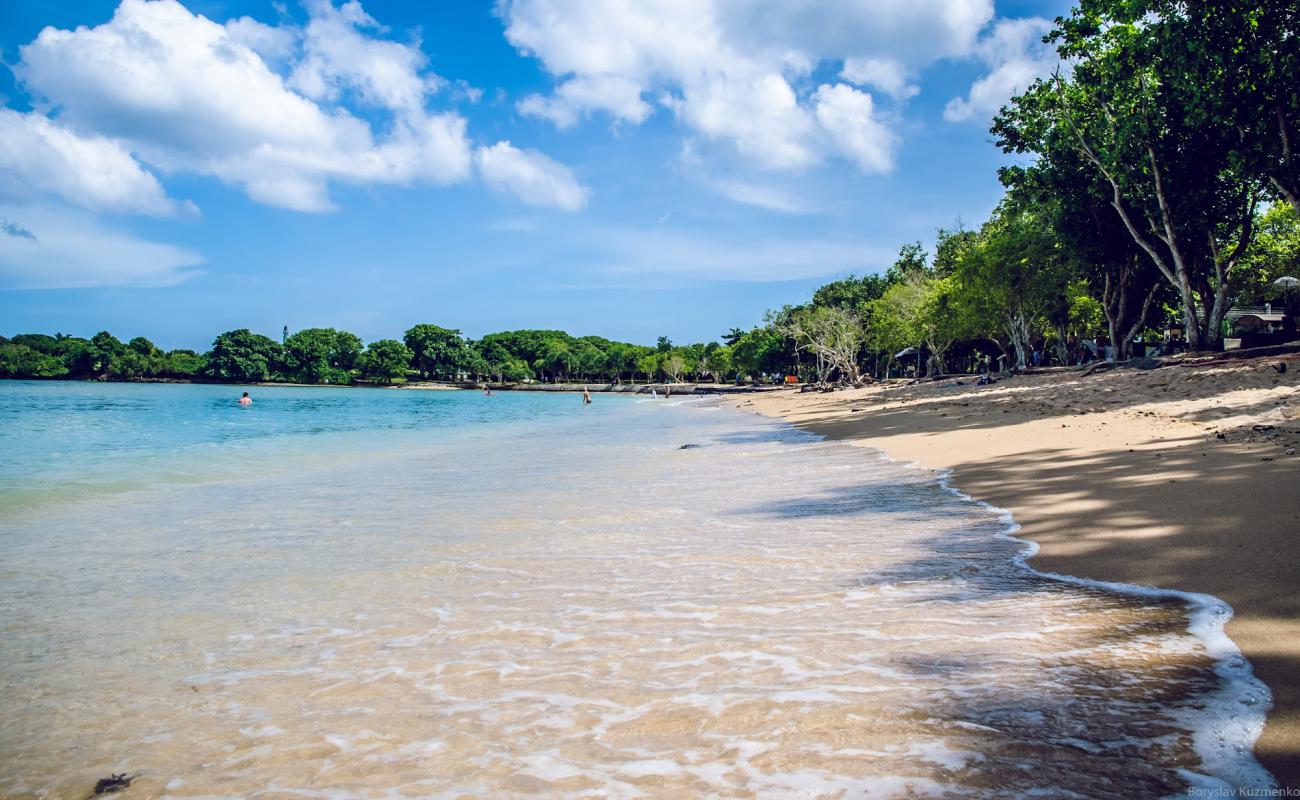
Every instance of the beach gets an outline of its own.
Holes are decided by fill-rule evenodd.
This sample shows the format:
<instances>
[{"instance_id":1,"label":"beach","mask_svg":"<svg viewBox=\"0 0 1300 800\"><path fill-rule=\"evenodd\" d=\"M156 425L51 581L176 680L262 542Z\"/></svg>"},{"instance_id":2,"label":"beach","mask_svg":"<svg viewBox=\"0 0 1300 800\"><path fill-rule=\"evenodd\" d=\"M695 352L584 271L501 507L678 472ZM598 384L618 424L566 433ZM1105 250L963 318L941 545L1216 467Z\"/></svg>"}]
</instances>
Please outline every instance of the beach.
<instances>
[{"instance_id":1,"label":"beach","mask_svg":"<svg viewBox=\"0 0 1300 800\"><path fill-rule=\"evenodd\" d=\"M314 387L254 388L255 405L240 407L231 386L0 382L0 408L24 424L0 429L9 457L0 467L0 618L0 689L7 720L0 732L0 796L80 799L113 775L132 779L126 796L482 797L569 796L671 797L1154 796L1274 787L1248 748L1263 725L1266 691L1219 630L1227 609L1211 598L1058 580L1023 568L1030 547L1013 537L1006 513L963 497L933 473L702 397L597 396L590 406L562 392L407 392Z\"/></svg>"},{"instance_id":2,"label":"beach","mask_svg":"<svg viewBox=\"0 0 1300 800\"><path fill-rule=\"evenodd\" d=\"M1214 595L1231 605L1235 613L1226 630L1273 693L1273 707L1255 753L1283 787L1300 787L1300 514L1300 361L1296 356L1164 367L1153 370L1118 369L1086 376L1077 371L1012 377L984 387L956 378L910 386L896 383L830 393L770 392L728 399L738 407L789 420L797 427L832 439L881 450L894 459L952 473L953 487L1012 513L1022 537L1040 546L1029 565L1045 572Z\"/></svg>"}]
</instances>

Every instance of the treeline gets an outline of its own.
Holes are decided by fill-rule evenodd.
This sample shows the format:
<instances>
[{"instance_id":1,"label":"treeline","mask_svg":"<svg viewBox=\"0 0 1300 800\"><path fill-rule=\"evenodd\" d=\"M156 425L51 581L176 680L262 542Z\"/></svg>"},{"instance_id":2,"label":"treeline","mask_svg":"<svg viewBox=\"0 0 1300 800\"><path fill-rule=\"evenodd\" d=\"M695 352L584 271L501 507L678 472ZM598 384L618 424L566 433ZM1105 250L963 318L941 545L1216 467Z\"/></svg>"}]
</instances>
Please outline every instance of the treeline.
<instances>
[{"instance_id":1,"label":"treeline","mask_svg":"<svg viewBox=\"0 0 1300 800\"><path fill-rule=\"evenodd\" d=\"M494 333L474 341L458 331L431 324L418 324L407 330L402 340L382 339L365 344L355 333L327 328L315 328L283 334L280 341L242 328L220 334L206 353L184 350L163 351L142 336L125 343L106 331L88 339L63 335L22 334L0 339L0 377L36 379L54 378L116 380L186 379L231 382L291 382L317 384L347 384L359 381L388 385L415 379L520 382L698 380L726 381L780 372L792 358L791 344L768 327L747 331L734 329L720 342L676 346L665 336L652 347L614 341L596 336L577 337L555 330L525 330Z\"/></svg>"},{"instance_id":2,"label":"treeline","mask_svg":"<svg viewBox=\"0 0 1300 800\"><path fill-rule=\"evenodd\" d=\"M886 275L846 279L821 288L807 304L768 313L769 327L793 341L807 370L820 379L857 380L863 371L885 376L898 369L894 355L920 356L925 372L966 371L997 359L1011 365L1073 363L1099 356L1128 359L1138 342L1202 351L1222 349L1233 307L1273 302L1284 315L1278 335L1293 337L1300 292L1285 285L1300 273L1300 43L1300 5L1291 0L1084 0L1044 38L1057 47L1063 66L1056 74L1037 81L1000 111L990 129L1003 151L1031 159L998 173L1007 193L990 219L974 230L939 231L932 258L920 244L907 245Z\"/></svg>"}]
</instances>

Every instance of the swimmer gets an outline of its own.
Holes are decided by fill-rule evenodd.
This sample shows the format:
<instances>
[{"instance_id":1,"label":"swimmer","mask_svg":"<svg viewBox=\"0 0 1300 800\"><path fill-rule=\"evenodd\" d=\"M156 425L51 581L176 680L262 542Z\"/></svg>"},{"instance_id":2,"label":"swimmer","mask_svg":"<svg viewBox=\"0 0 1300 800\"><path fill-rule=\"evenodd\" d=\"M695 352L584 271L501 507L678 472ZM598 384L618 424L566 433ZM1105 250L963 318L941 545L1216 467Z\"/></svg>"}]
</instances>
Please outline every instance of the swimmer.
<instances>
[{"instance_id":1,"label":"swimmer","mask_svg":"<svg viewBox=\"0 0 1300 800\"><path fill-rule=\"evenodd\" d=\"M592 402L588 389L584 386L583 393L583 405L591 404Z\"/></svg>"},{"instance_id":2,"label":"swimmer","mask_svg":"<svg viewBox=\"0 0 1300 800\"><path fill-rule=\"evenodd\" d=\"M253 402L248 392L244 392L241 398L238 400L238 404L242 406L251 406Z\"/></svg>"}]
</instances>

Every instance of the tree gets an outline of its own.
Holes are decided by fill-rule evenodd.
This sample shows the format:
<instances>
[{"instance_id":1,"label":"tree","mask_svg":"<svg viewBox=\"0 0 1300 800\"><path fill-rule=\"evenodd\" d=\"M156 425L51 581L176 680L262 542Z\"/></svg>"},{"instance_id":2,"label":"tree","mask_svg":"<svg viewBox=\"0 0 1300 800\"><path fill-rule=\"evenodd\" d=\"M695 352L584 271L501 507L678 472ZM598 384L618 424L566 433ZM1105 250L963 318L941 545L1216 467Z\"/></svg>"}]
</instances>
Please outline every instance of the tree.
<instances>
[{"instance_id":1,"label":"tree","mask_svg":"<svg viewBox=\"0 0 1300 800\"><path fill-rule=\"evenodd\" d=\"M929 273L925 248L920 241L912 243L903 245L900 249L898 258L886 272L886 282L890 285L896 284L914 276Z\"/></svg>"},{"instance_id":2,"label":"tree","mask_svg":"<svg viewBox=\"0 0 1300 800\"><path fill-rule=\"evenodd\" d=\"M456 379L460 373L473 366L472 350L459 331L430 324L419 324L406 331L403 341L413 354L412 364L422 377Z\"/></svg>"},{"instance_id":3,"label":"tree","mask_svg":"<svg viewBox=\"0 0 1300 800\"><path fill-rule=\"evenodd\" d=\"M962 289L963 316L969 327L991 333L989 326L1002 329L1015 352L1017 366L1026 367L1033 341L1047 323L1056 329L1062 342L1067 338L1064 330L1069 322L1069 305L1065 291L1071 277L1066 254L1047 223L1031 211L1005 203L982 228L979 244L968 249L953 273Z\"/></svg>"},{"instance_id":4,"label":"tree","mask_svg":"<svg viewBox=\"0 0 1300 800\"><path fill-rule=\"evenodd\" d=\"M869 339L892 353L909 346L923 346L931 353L926 370L930 375L943 371L945 355L954 342L969 331L968 319L957 306L957 279L929 277L920 273L913 273L909 278L890 287L882 297L874 303Z\"/></svg>"},{"instance_id":5,"label":"tree","mask_svg":"<svg viewBox=\"0 0 1300 800\"><path fill-rule=\"evenodd\" d=\"M359 374L364 378L379 384L387 385L405 380L413 358L411 350L401 342L389 339L381 339L370 343L358 361Z\"/></svg>"},{"instance_id":6,"label":"tree","mask_svg":"<svg viewBox=\"0 0 1300 800\"><path fill-rule=\"evenodd\" d=\"M665 375L674 382L680 382L682 374L687 369L687 363L680 353L676 351L672 351L663 355L661 362L661 368Z\"/></svg>"},{"instance_id":7,"label":"tree","mask_svg":"<svg viewBox=\"0 0 1300 800\"><path fill-rule=\"evenodd\" d=\"M1247 304L1256 304L1275 299L1285 299L1286 293L1271 282L1285 276L1300 277L1300 214L1295 207L1284 202L1272 206L1262 215L1256 226L1257 234L1243 260L1241 279L1238 284L1236 301ZM1289 294L1294 301L1300 293L1293 288Z\"/></svg>"},{"instance_id":8,"label":"tree","mask_svg":"<svg viewBox=\"0 0 1300 800\"><path fill-rule=\"evenodd\" d=\"M701 375L710 376L716 382L726 382L734 372L731 347L725 345L721 345L716 342L711 342L706 347L698 366Z\"/></svg>"},{"instance_id":9,"label":"tree","mask_svg":"<svg viewBox=\"0 0 1300 800\"><path fill-rule=\"evenodd\" d=\"M1263 178L1280 197L1294 207L1300 205L1300 67L1300 5L1290 0L1150 0L1137 6L1141 11L1174 21L1186 44L1187 77L1198 87L1198 94L1212 101L1211 109L1223 113L1228 129L1235 134L1235 156L1245 169Z\"/></svg>"},{"instance_id":10,"label":"tree","mask_svg":"<svg viewBox=\"0 0 1300 800\"><path fill-rule=\"evenodd\" d=\"M362 349L362 340L351 333L328 328L308 328L290 335L283 344L283 362L286 375L292 380L305 383L322 383L345 384L351 382L351 372L355 368Z\"/></svg>"},{"instance_id":11,"label":"tree","mask_svg":"<svg viewBox=\"0 0 1300 800\"><path fill-rule=\"evenodd\" d=\"M819 382L825 383L832 370L838 370L843 380L851 384L860 382L858 354L866 338L863 322L853 313L841 308L825 306L804 306L780 315L778 326L782 333L794 341L796 348L814 354Z\"/></svg>"},{"instance_id":12,"label":"tree","mask_svg":"<svg viewBox=\"0 0 1300 800\"><path fill-rule=\"evenodd\" d=\"M177 349L166 353L162 374L177 378L187 378L202 374L206 363L203 357L192 350L184 349Z\"/></svg>"},{"instance_id":13,"label":"tree","mask_svg":"<svg viewBox=\"0 0 1300 800\"><path fill-rule=\"evenodd\" d=\"M53 378L68 375L68 370L57 356L41 352L26 345L11 341L0 345L0 378Z\"/></svg>"},{"instance_id":14,"label":"tree","mask_svg":"<svg viewBox=\"0 0 1300 800\"><path fill-rule=\"evenodd\" d=\"M246 329L238 329L220 334L214 341L212 350L207 354L205 371L208 376L216 379L240 382L257 382L269 380L273 371L279 369L282 352L281 344L261 334L255 334Z\"/></svg>"},{"instance_id":15,"label":"tree","mask_svg":"<svg viewBox=\"0 0 1300 800\"><path fill-rule=\"evenodd\" d=\"M660 371L663 355L657 351L652 350L638 357L636 363L636 371L645 376L646 381L652 380Z\"/></svg>"},{"instance_id":16,"label":"tree","mask_svg":"<svg viewBox=\"0 0 1300 800\"><path fill-rule=\"evenodd\" d=\"M125 345L113 335L106 331L101 331L93 336L90 341L89 354L89 371L96 375L107 375L112 367L113 360L125 351Z\"/></svg>"},{"instance_id":17,"label":"tree","mask_svg":"<svg viewBox=\"0 0 1300 800\"><path fill-rule=\"evenodd\" d=\"M793 342L789 343L789 350L787 350L787 340L771 325L752 328L732 346L732 359L737 372L752 377L758 377L783 372L792 362Z\"/></svg>"},{"instance_id":18,"label":"tree","mask_svg":"<svg viewBox=\"0 0 1300 800\"><path fill-rule=\"evenodd\" d=\"M1061 18L1050 36L1062 57L1074 62L1074 74L1039 81L1000 112L992 129L1007 152L1032 152L1047 160L1082 157L1110 189L1110 203L1131 237L1178 294L1188 345L1201 350L1220 345L1222 321L1228 309L1233 273L1250 242L1256 207L1261 197L1262 181L1247 171L1235 153L1241 140L1230 99L1208 91L1200 76L1208 64L1189 45L1187 19L1171 4L1124 0L1085 0L1068 18Z\"/></svg>"}]
</instances>

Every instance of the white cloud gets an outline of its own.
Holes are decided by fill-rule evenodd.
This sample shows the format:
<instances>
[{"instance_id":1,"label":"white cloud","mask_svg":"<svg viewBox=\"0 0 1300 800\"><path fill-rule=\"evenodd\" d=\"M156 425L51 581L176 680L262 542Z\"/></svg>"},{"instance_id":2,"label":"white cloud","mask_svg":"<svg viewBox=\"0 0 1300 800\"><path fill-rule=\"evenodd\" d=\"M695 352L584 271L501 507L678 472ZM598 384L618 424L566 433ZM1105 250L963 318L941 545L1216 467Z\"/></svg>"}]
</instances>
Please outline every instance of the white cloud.
<instances>
[{"instance_id":1,"label":"white cloud","mask_svg":"<svg viewBox=\"0 0 1300 800\"><path fill-rule=\"evenodd\" d=\"M550 98L537 94L531 94L519 102L518 108L521 113L550 120L560 128L572 127L584 112L591 109L604 109L619 120L639 124L653 112L653 108L642 98L642 88L636 81L614 76L582 76L569 79L557 88L554 96Z\"/></svg>"},{"instance_id":2,"label":"white cloud","mask_svg":"<svg viewBox=\"0 0 1300 800\"><path fill-rule=\"evenodd\" d=\"M408 44L373 38L363 31L384 32L384 28L353 0L336 9L330 0L314 0L309 5L311 18L304 32L304 58L295 67L289 79L289 85L313 100L337 101L344 90L356 91L367 104L418 118L423 112L425 96L441 86L442 80L433 74L423 74L428 62L418 43Z\"/></svg>"},{"instance_id":3,"label":"white cloud","mask_svg":"<svg viewBox=\"0 0 1300 800\"><path fill-rule=\"evenodd\" d=\"M87 209L162 215L173 213L175 207L156 178L148 172L118 143L101 136L83 137L57 126L40 113L21 113L8 109L0 109L0 196L13 200L31 200L54 196Z\"/></svg>"},{"instance_id":4,"label":"white cloud","mask_svg":"<svg viewBox=\"0 0 1300 800\"><path fill-rule=\"evenodd\" d=\"M1017 93L1027 88L1035 79L1050 74L1059 61L1052 46L1042 43L1042 37L1051 29L1051 23L1041 17L999 21L978 45L977 54L990 70L989 74L973 83L966 98L954 98L947 105L944 112L945 119L954 122L989 118Z\"/></svg>"},{"instance_id":5,"label":"white cloud","mask_svg":"<svg viewBox=\"0 0 1300 800\"><path fill-rule=\"evenodd\" d=\"M512 193L529 205L554 207L569 211L576 211L586 207L588 192L576 179L568 168L544 155L533 150L520 150L506 140L491 146L478 148L475 155L480 174L489 185Z\"/></svg>"},{"instance_id":6,"label":"white cloud","mask_svg":"<svg viewBox=\"0 0 1300 800\"><path fill-rule=\"evenodd\" d=\"M801 214L812 213L812 209L798 199L781 190L742 181L726 180L717 180L709 183L710 187L724 196L736 202L778 212L793 214Z\"/></svg>"},{"instance_id":7,"label":"white cloud","mask_svg":"<svg viewBox=\"0 0 1300 800\"><path fill-rule=\"evenodd\" d=\"M873 101L870 95L841 83L833 86L822 84L814 95L816 117L839 151L858 165L859 169L866 173L887 171L892 165L893 134L873 116Z\"/></svg>"},{"instance_id":8,"label":"white cloud","mask_svg":"<svg viewBox=\"0 0 1300 800\"><path fill-rule=\"evenodd\" d=\"M59 126L113 139L144 162L165 171L206 174L239 186L258 201L304 211L330 210L329 182L446 185L469 177L472 158L463 118L454 112L427 113L422 103L440 80L423 72L425 61L417 46L373 38L365 32L383 32L355 1L336 8L326 0L310 5L311 20L301 35L303 52L290 81L298 94L258 53L283 55L294 46L299 32L281 30L243 19L224 26L190 12L174 0L123 0L110 22L72 31L45 28L35 41L21 48L16 73L46 114L56 114ZM342 105L345 94L393 113L381 135Z\"/></svg>"},{"instance_id":9,"label":"white cloud","mask_svg":"<svg viewBox=\"0 0 1300 800\"><path fill-rule=\"evenodd\" d=\"M89 213L55 209L42 206L1 206L0 213L6 224L0 231L0 287L18 289L80 288L113 286L154 287L175 285L196 274L191 268L203 261L199 255L187 249L143 240L105 226Z\"/></svg>"},{"instance_id":10,"label":"white cloud","mask_svg":"<svg viewBox=\"0 0 1300 800\"><path fill-rule=\"evenodd\" d=\"M225 26L232 41L246 46L267 61L286 61L295 56L300 33L297 29L268 25L246 16L227 21Z\"/></svg>"},{"instance_id":11,"label":"white cloud","mask_svg":"<svg viewBox=\"0 0 1300 800\"><path fill-rule=\"evenodd\" d=\"M892 138L881 123L866 124L861 102L847 120L846 95L840 91L822 115L815 110L820 101L802 94L800 87L816 64L853 57L859 80L900 98L913 91L905 78L911 71L943 57L968 55L993 13L992 0L825 0L818 2L711 0L502 0L500 8L509 41L524 53L535 55L559 83L551 95L524 98L519 111L549 119L563 128L594 112L606 113L617 122L639 125L655 110L652 101L671 112L697 135L727 144L749 161L764 168L801 169L823 161L822 145L828 138L866 172L890 168L879 156L892 150ZM869 146L862 138L873 134L883 137ZM882 64L898 72L889 76Z\"/></svg>"},{"instance_id":12,"label":"white cloud","mask_svg":"<svg viewBox=\"0 0 1300 800\"><path fill-rule=\"evenodd\" d=\"M902 63L891 58L873 58L850 58L845 60L840 76L846 80L859 85L873 87L898 100L906 100L918 94L920 90L918 86L912 83L907 69Z\"/></svg>"}]
</instances>

